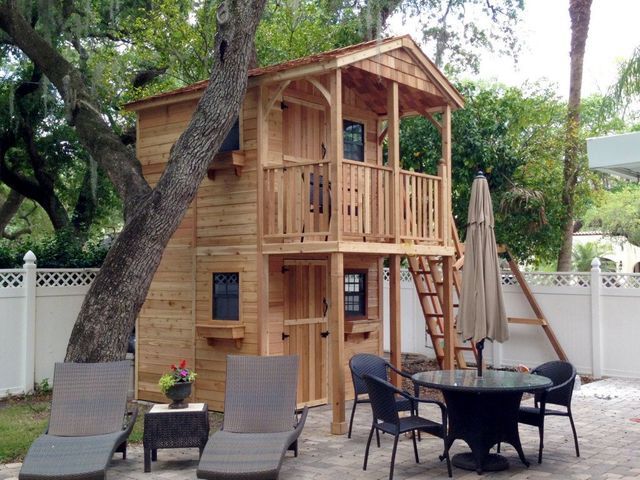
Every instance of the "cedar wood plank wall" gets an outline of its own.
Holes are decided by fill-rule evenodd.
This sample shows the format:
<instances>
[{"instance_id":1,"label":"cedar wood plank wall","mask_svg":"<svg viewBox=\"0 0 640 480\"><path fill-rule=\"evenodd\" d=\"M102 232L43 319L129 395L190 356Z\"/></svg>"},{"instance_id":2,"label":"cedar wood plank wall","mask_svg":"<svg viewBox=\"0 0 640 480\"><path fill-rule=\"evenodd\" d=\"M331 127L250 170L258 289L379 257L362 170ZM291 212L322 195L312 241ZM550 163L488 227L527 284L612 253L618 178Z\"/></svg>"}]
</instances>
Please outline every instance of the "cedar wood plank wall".
<instances>
[{"instance_id":1,"label":"cedar wood plank wall","mask_svg":"<svg viewBox=\"0 0 640 480\"><path fill-rule=\"evenodd\" d=\"M199 189L197 197L166 249L138 319L137 336L138 399L165 402L157 387L158 377L168 370L169 365L183 358L199 372L195 387L195 401L206 401L212 410L222 410L225 384L226 354L258 354L257 322L258 297L257 284L257 150L257 88L248 90L243 109L241 141L245 156L245 165L239 178L231 170L217 171L215 181L205 179ZM192 100L138 111L138 156L143 166L143 173L152 186L156 183L167 161L171 147L190 120L197 101ZM211 320L211 273L219 271L240 271L241 319L245 326L245 335L240 350L231 342L217 341L213 347L195 335L195 322ZM368 269L368 318L379 320L379 330L366 337L362 333L346 337L345 354L347 361L356 352L381 353L381 314L378 302L380 291L380 260L372 256L345 256L345 268ZM276 355L283 352L281 335L284 303L281 272L282 258L272 257L269 279L269 353ZM378 120L361 99L344 87L344 118L366 123L365 162L380 163L380 155L377 143ZM281 164L283 147L282 130L282 111L275 107L269 115L268 164ZM285 96L325 106L324 98L306 81L293 82L285 92ZM350 373L345 363L345 375L348 398L352 396ZM320 125L305 125L307 131L314 132Z\"/></svg>"}]
</instances>

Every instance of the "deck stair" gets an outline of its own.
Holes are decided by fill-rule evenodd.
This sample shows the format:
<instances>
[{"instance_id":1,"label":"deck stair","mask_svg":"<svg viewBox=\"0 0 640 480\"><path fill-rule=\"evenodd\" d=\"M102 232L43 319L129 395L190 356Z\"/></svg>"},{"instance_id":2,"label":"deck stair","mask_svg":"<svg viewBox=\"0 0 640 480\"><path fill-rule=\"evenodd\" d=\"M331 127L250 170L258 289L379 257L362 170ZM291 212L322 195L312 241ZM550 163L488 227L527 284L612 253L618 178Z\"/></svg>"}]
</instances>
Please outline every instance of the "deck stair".
<instances>
[{"instance_id":1,"label":"deck stair","mask_svg":"<svg viewBox=\"0 0 640 480\"><path fill-rule=\"evenodd\" d=\"M444 353L443 340L444 336L443 291L442 257L438 256L408 256L409 270L412 275L425 320L426 332L430 337L439 366L443 369ZM567 357L543 312L536 300L525 278L507 247L503 246L497 246L499 254L506 256L511 271L521 288L533 311L535 318L525 318L507 317L510 323L533 325L541 326L559 358L566 361ZM462 286L462 270L464 263L464 245L460 241L455 223L452 218L452 236L455 252L453 263L453 285L457 300L459 299ZM472 352L477 362L478 353L473 342L462 343L454 322L454 358L457 368L464 369L470 368L465 359L464 352ZM454 318L458 308L458 304L454 303Z\"/></svg>"}]
</instances>

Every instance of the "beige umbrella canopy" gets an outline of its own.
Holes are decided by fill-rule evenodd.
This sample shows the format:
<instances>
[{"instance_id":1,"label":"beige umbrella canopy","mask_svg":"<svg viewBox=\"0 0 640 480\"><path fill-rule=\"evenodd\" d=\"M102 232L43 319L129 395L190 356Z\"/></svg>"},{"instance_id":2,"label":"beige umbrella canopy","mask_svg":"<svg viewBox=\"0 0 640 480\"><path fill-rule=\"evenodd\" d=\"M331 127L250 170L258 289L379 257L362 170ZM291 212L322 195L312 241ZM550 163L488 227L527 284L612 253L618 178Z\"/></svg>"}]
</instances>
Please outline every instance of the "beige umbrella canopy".
<instances>
[{"instance_id":1,"label":"beige umbrella canopy","mask_svg":"<svg viewBox=\"0 0 640 480\"><path fill-rule=\"evenodd\" d=\"M473 181L469 207L462 277L462 285L458 321L458 327L461 332L463 340L470 340L476 343L479 351L478 374L482 375L482 350L485 338L503 343L509 338L507 319L504 306L494 230L494 218L491 198L486 178L480 172Z\"/></svg>"}]
</instances>

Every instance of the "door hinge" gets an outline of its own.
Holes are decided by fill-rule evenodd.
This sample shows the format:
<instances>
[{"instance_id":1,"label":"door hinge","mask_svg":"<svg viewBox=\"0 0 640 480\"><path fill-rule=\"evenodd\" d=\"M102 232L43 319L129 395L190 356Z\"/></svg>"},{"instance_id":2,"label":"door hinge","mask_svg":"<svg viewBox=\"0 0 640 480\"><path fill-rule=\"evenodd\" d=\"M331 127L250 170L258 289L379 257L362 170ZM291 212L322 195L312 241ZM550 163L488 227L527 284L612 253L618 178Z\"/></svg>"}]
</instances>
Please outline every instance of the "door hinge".
<instances>
[{"instance_id":1,"label":"door hinge","mask_svg":"<svg viewBox=\"0 0 640 480\"><path fill-rule=\"evenodd\" d=\"M290 335L283 332L282 333L282 339L283 341L290 337Z\"/></svg>"}]
</instances>

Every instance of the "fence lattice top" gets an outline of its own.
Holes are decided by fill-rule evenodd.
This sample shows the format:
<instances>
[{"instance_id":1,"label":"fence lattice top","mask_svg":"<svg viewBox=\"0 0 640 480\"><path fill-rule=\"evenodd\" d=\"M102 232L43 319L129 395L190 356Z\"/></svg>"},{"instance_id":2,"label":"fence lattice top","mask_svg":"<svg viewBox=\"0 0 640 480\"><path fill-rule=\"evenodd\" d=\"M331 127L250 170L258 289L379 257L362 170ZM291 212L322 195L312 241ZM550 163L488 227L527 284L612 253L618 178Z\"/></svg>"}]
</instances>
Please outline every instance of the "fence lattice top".
<instances>
[{"instance_id":1,"label":"fence lattice top","mask_svg":"<svg viewBox=\"0 0 640 480\"><path fill-rule=\"evenodd\" d=\"M0 271L0 288L19 288L23 286L24 275L23 271L18 270L14 271L8 270Z\"/></svg>"},{"instance_id":2,"label":"fence lattice top","mask_svg":"<svg viewBox=\"0 0 640 480\"><path fill-rule=\"evenodd\" d=\"M97 269L57 270L38 269L37 274L36 285L39 287L61 287L84 286L90 285L95 278L98 272Z\"/></svg>"}]
</instances>

